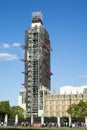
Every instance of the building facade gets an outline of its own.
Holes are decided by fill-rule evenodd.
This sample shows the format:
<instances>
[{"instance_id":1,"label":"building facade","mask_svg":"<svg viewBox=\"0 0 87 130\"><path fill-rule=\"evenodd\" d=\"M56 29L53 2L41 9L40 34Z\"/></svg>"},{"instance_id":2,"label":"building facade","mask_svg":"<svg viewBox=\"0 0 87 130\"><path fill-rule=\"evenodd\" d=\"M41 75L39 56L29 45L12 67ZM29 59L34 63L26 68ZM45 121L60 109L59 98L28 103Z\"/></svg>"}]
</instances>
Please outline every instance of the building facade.
<instances>
[{"instance_id":1,"label":"building facade","mask_svg":"<svg viewBox=\"0 0 87 130\"><path fill-rule=\"evenodd\" d=\"M85 101L86 103L87 99L87 85L79 87L74 87L68 86L70 87L65 86L60 88L60 90L59 94L56 94L55 90L52 94L46 95L45 94L44 101L44 116L53 117L51 116L55 117L59 116L60 117L69 117L69 114L67 112L68 108L70 108L70 107L74 102L74 104L78 104L80 101L81 100ZM21 89L19 99L22 102L19 102L19 105L23 108L22 106L24 106L24 108L26 108L24 102L24 98L23 98L25 90L23 89ZM47 90L43 90L44 94L46 91ZM74 91L72 90L76 90L76 91ZM78 89L78 92L77 90Z\"/></svg>"},{"instance_id":2,"label":"building facade","mask_svg":"<svg viewBox=\"0 0 87 130\"><path fill-rule=\"evenodd\" d=\"M68 117L69 121L69 127L71 123L71 118L67 111L73 103L76 104L78 104L82 99L85 103L87 100L87 88L84 87L83 92L81 93L76 92L78 93L72 93L72 90L70 94L64 93L66 94L60 94L56 95L56 93L54 93L45 97L45 107L44 105L45 109L45 115L49 116L47 117L53 117L51 116L55 117L58 117L59 121L58 123L60 127L60 118L64 117ZM80 90L81 89L77 90L80 91Z\"/></svg>"},{"instance_id":3,"label":"building facade","mask_svg":"<svg viewBox=\"0 0 87 130\"><path fill-rule=\"evenodd\" d=\"M48 94L49 94L50 90L50 76L53 74L50 71L50 52L51 50L50 45L50 41L48 32L46 30L43 25L43 21L42 14L39 12L34 12L36 13L32 13L32 21L31 25L25 32L25 46L24 44L23 48L25 51L25 58L21 61L24 61L25 67L25 71L23 73L25 77L24 87L26 90L26 100L25 98L26 106L26 110L28 114L36 116L41 116L43 114L44 108L44 96Z\"/></svg>"},{"instance_id":4,"label":"building facade","mask_svg":"<svg viewBox=\"0 0 87 130\"><path fill-rule=\"evenodd\" d=\"M21 87L20 92L18 98L18 105L22 107L20 108L23 108L26 112L26 105L25 101L26 95L26 91L24 87Z\"/></svg>"},{"instance_id":5,"label":"building facade","mask_svg":"<svg viewBox=\"0 0 87 130\"><path fill-rule=\"evenodd\" d=\"M78 104L80 100L87 101L87 93L82 93L84 94L69 94L59 95L61 94L56 95L52 94L53 95L46 96L45 103L45 113L49 116L47 117L51 116L50 117L52 116L57 117L57 116L62 117L68 117L69 116L67 112L68 108L70 108L70 107L73 103Z\"/></svg>"}]
</instances>

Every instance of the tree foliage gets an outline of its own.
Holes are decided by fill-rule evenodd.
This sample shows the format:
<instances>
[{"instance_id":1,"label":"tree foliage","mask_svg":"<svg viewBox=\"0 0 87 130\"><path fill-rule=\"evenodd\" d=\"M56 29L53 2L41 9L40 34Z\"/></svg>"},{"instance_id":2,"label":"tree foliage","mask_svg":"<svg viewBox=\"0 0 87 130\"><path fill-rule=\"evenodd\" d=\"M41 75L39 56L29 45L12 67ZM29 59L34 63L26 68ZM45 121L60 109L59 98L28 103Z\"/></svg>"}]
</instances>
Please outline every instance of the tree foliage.
<instances>
[{"instance_id":1,"label":"tree foliage","mask_svg":"<svg viewBox=\"0 0 87 130\"><path fill-rule=\"evenodd\" d=\"M12 106L10 109L11 113L10 117L13 118L14 118L17 113L19 117L19 118L23 118L24 117L23 113L24 115L24 110L19 106Z\"/></svg>"},{"instance_id":2,"label":"tree foliage","mask_svg":"<svg viewBox=\"0 0 87 130\"><path fill-rule=\"evenodd\" d=\"M72 106L66 111L70 114L71 114L72 117L78 117L82 118L86 116L87 116L87 102L85 102L82 100L77 104L72 104Z\"/></svg>"},{"instance_id":3,"label":"tree foliage","mask_svg":"<svg viewBox=\"0 0 87 130\"><path fill-rule=\"evenodd\" d=\"M7 113L10 118L15 118L15 117L17 113L19 118L24 118L24 110L19 106L14 106L10 107L9 101L1 101L0 104L0 122L3 121L4 121L5 116Z\"/></svg>"},{"instance_id":4,"label":"tree foliage","mask_svg":"<svg viewBox=\"0 0 87 130\"><path fill-rule=\"evenodd\" d=\"M5 113L9 114L10 112L10 106L9 101L1 101L0 104L0 115L2 113L7 114Z\"/></svg>"},{"instance_id":5,"label":"tree foliage","mask_svg":"<svg viewBox=\"0 0 87 130\"><path fill-rule=\"evenodd\" d=\"M3 120L4 116L5 118L5 114L8 114L9 116L10 112L10 106L9 101L1 101L0 104L0 121Z\"/></svg>"}]
</instances>

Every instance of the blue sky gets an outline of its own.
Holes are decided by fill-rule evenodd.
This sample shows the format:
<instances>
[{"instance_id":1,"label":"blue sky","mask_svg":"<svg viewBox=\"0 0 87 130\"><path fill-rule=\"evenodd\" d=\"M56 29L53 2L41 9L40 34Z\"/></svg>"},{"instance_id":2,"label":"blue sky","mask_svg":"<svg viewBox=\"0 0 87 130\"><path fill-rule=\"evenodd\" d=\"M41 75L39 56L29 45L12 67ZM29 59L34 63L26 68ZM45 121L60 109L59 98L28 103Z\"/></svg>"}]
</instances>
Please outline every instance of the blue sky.
<instances>
[{"instance_id":1,"label":"blue sky","mask_svg":"<svg viewBox=\"0 0 87 130\"><path fill-rule=\"evenodd\" d=\"M20 46L20 45L24 44L25 40L25 29L26 29L30 26L31 22L31 20L32 12L36 12L38 11L42 12L43 16L43 20L44 26L47 30L49 33L51 44L51 46L53 50L51 53L51 70L53 74L51 78L51 90L55 89L58 94L60 86L61 87L67 85L75 86L76 87L84 85L87 85L87 0L42 0L44 1L38 0L0 0L0 101L5 100L9 100L11 105L17 105L18 101L18 97L22 82L23 84L24 82L24 75L20 72L24 71L24 64L19 60L24 57L24 53Z\"/></svg>"}]
</instances>

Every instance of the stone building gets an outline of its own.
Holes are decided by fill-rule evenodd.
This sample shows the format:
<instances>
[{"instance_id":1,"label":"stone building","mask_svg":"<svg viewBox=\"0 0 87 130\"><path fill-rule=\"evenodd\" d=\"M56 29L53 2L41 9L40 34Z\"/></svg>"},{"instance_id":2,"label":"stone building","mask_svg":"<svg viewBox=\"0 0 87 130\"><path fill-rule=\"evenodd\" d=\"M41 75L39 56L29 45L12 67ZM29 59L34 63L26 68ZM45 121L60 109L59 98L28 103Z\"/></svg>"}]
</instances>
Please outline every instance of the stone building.
<instances>
[{"instance_id":1,"label":"stone building","mask_svg":"<svg viewBox=\"0 0 87 130\"><path fill-rule=\"evenodd\" d=\"M58 124L60 125L60 118L64 117L68 117L69 121L69 125L71 123L71 119L69 113L68 115L67 111L73 103L78 104L80 100L87 101L87 88L84 88L83 93L78 93L78 91L75 95L74 92L72 95L72 92L69 94L64 93L66 94L58 94L57 96L55 92L52 93L54 94L48 95L45 97L45 105L44 103L45 110L44 108L45 112L44 111L45 115L49 116L47 117L53 117L51 116L56 117L57 117L59 121L58 121L59 123Z\"/></svg>"}]
</instances>

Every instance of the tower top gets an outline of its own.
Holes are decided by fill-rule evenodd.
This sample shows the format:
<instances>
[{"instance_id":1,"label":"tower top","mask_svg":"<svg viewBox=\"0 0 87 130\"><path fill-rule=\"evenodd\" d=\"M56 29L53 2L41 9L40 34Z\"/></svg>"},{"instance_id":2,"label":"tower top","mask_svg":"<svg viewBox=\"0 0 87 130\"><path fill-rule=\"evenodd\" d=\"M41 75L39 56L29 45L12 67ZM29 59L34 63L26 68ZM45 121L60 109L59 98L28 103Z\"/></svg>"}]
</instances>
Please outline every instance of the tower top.
<instances>
[{"instance_id":1,"label":"tower top","mask_svg":"<svg viewBox=\"0 0 87 130\"><path fill-rule=\"evenodd\" d=\"M32 15L32 23L39 23L43 24L43 17L41 12L33 12Z\"/></svg>"}]
</instances>

